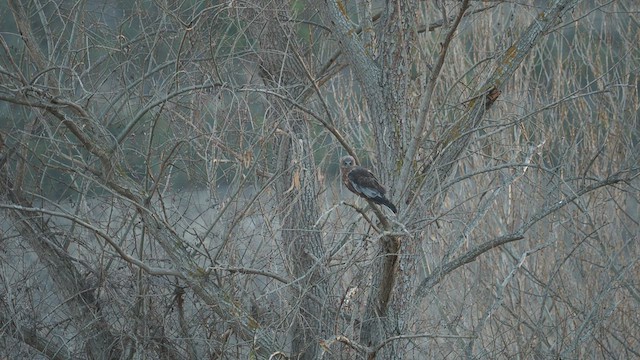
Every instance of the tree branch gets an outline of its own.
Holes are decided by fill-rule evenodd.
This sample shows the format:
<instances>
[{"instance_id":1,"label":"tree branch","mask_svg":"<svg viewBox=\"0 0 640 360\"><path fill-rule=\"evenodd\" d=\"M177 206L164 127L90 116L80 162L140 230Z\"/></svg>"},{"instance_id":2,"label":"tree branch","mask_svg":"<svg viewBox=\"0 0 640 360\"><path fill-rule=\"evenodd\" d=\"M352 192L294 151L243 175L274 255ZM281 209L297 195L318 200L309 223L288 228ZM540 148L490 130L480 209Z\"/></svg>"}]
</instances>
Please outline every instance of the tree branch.
<instances>
[{"instance_id":1,"label":"tree branch","mask_svg":"<svg viewBox=\"0 0 640 360\"><path fill-rule=\"evenodd\" d=\"M42 208L27 207L18 205L6 204L0 203L0 208L41 214L45 214L70 220L75 223L82 226L87 229L93 231L98 236L106 241L118 254L123 260L135 266L140 268L150 275L159 276L176 276L183 279L183 275L178 271L151 267L139 260L127 254L110 236L91 224L81 219L74 215Z\"/></svg>"},{"instance_id":2,"label":"tree branch","mask_svg":"<svg viewBox=\"0 0 640 360\"><path fill-rule=\"evenodd\" d=\"M515 43L505 51L496 63L496 67L491 75L475 92L468 104L468 111L454 124L440 141L434 150L435 155L430 158L434 160L424 164L421 173L426 174L432 169L437 169L428 180L419 187L426 187L425 192L431 194L436 192L438 188L449 176L460 155L467 146L474 131L481 122L485 113L498 98L501 90L543 34L547 33L561 17L575 6L576 0L556 0L548 9L538 15ZM412 194L422 193L417 189Z\"/></svg>"},{"instance_id":3,"label":"tree branch","mask_svg":"<svg viewBox=\"0 0 640 360\"><path fill-rule=\"evenodd\" d=\"M573 203L578 198L594 190L619 183L629 181L627 177L622 177L622 174L617 174L598 182L584 187L563 199L547 207L535 214L517 230L509 234L505 235L499 237L476 246L465 253L448 262L437 267L421 282L415 292L416 301L427 295L428 291L441 281L444 277L458 268L473 261L479 256L492 249L506 244L515 241L523 239L527 231L540 220L569 204Z\"/></svg>"},{"instance_id":4,"label":"tree branch","mask_svg":"<svg viewBox=\"0 0 640 360\"><path fill-rule=\"evenodd\" d=\"M409 177L413 170L414 166L414 158L421 144L424 140L426 126L429 119L426 115L428 109L431 103L432 96L436 85L452 40L457 29L469 6L469 0L464 0L458 13L450 29L446 35L445 40L442 44L440 54L436 63L431 72L431 76L428 82L426 91L422 96L419 111L418 123L408 146L407 151L404 157L403 165L400 172L399 183L403 188L400 192L401 195L404 194L409 185Z\"/></svg>"}]
</instances>

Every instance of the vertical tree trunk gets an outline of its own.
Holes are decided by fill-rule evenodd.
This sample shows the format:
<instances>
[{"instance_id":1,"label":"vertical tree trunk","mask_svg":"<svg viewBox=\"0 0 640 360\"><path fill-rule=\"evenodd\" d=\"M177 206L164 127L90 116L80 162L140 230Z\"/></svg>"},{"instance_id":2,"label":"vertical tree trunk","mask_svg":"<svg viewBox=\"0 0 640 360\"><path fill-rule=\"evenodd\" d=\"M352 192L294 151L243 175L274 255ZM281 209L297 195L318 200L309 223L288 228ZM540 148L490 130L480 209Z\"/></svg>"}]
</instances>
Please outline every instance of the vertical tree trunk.
<instances>
[{"instance_id":1,"label":"vertical tree trunk","mask_svg":"<svg viewBox=\"0 0 640 360\"><path fill-rule=\"evenodd\" d=\"M411 1L389 2L381 18L383 27L377 64L356 35L336 2L327 0L323 11L326 21L332 24L337 38L364 92L372 118L376 150L375 158L378 173L383 183L388 184L390 196L402 190L393 181L397 166L405 151L404 146L407 142L404 137L410 134L406 120L408 108L407 95L410 82L411 48L415 41L415 24L413 20L417 5ZM375 346L383 340L389 324L387 319L397 275L401 245L400 238L396 236L382 236L372 276L372 282L360 336L361 343L368 346ZM387 231L390 223L383 221Z\"/></svg>"},{"instance_id":2,"label":"vertical tree trunk","mask_svg":"<svg viewBox=\"0 0 640 360\"><path fill-rule=\"evenodd\" d=\"M321 234L315 227L319 214L315 174L316 168L311 140L309 123L301 112L292 110L290 106L276 98L272 104L274 110L267 121L277 124L284 130L276 142L276 172L281 175L276 185L282 229L282 246L287 250L289 271L306 292L293 294L293 304L299 304L298 313L291 327L292 335L292 359L316 359L319 355L319 341L326 336L326 329L332 329L330 317L326 314L329 282L323 263L324 251ZM291 25L288 3L284 1L264 1L260 9L247 8L242 14L251 24L251 32L264 52L260 62L260 74L265 84L275 92L294 101L305 101L300 98L308 78L300 59L301 48L297 45L295 30Z\"/></svg>"},{"instance_id":3,"label":"vertical tree trunk","mask_svg":"<svg viewBox=\"0 0 640 360\"><path fill-rule=\"evenodd\" d=\"M328 326L329 318L325 312L328 292L328 282L323 260L324 252L321 234L313 227L319 216L316 198L317 192L314 175L315 164L306 124L299 117L290 120L291 132L281 138L278 170L284 173L277 185L280 206L278 210L282 216L282 243L287 251L290 271L293 277L300 280L301 289L306 289L305 293L294 293L294 299L300 303L298 316L292 327L292 358L307 359L314 359L318 358L319 340L326 336L325 331Z\"/></svg>"}]
</instances>

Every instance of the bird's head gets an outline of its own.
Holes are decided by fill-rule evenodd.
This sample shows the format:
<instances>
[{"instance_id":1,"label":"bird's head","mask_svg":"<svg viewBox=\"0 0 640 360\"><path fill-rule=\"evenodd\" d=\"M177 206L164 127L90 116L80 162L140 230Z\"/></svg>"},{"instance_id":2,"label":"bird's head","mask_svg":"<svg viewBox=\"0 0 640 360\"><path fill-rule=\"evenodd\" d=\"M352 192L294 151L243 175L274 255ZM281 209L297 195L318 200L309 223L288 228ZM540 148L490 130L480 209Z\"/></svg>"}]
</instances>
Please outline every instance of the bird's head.
<instances>
[{"instance_id":1,"label":"bird's head","mask_svg":"<svg viewBox=\"0 0 640 360\"><path fill-rule=\"evenodd\" d=\"M355 161L353 157L351 156L345 156L340 159L340 166L344 168L348 168L354 166L355 166Z\"/></svg>"}]
</instances>

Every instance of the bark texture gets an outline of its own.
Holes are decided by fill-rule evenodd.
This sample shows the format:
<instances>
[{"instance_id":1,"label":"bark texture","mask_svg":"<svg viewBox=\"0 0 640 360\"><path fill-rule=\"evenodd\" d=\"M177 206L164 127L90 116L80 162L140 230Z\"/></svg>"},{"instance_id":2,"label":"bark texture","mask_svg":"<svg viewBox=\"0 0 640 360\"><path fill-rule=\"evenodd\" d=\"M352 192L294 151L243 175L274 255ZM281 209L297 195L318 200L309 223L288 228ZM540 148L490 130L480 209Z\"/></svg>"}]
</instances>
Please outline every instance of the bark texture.
<instances>
[{"instance_id":1,"label":"bark texture","mask_svg":"<svg viewBox=\"0 0 640 360\"><path fill-rule=\"evenodd\" d=\"M278 210L282 224L282 243L287 252L288 271L305 292L293 289L291 302L299 304L297 314L291 327L291 357L298 359L317 359L320 352L320 342L332 328L332 320L328 313L329 278L325 266L325 251L320 230L315 225L319 217L318 194L315 163L310 133L310 122L301 111L296 110L289 104L294 103L304 104L305 90L311 87L309 83L311 75L310 65L303 62L301 46L297 43L295 29L291 26L293 17L287 1L261 1L256 8L248 5L242 16L252 23L250 31L265 54L260 60L260 75L268 90L280 95L273 99L272 109L267 120L282 128L274 144L275 162L275 172L280 175L276 185L280 205Z\"/></svg>"}]
</instances>

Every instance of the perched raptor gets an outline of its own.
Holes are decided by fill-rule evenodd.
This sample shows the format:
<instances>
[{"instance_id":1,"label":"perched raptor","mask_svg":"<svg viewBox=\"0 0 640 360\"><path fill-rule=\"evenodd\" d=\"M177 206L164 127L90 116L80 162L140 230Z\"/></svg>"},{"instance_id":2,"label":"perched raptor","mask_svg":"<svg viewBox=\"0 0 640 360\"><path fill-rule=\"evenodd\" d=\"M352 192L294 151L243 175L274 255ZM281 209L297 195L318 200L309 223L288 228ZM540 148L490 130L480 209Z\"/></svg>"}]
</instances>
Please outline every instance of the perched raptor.
<instances>
[{"instance_id":1,"label":"perched raptor","mask_svg":"<svg viewBox=\"0 0 640 360\"><path fill-rule=\"evenodd\" d=\"M393 203L385 197L386 189L381 185L379 183L374 174L369 170L361 166L357 166L353 157L349 156L345 156L340 159L341 174L344 185L352 192L364 198L372 201L377 204L385 205L395 213L397 213L397 209Z\"/></svg>"}]
</instances>

